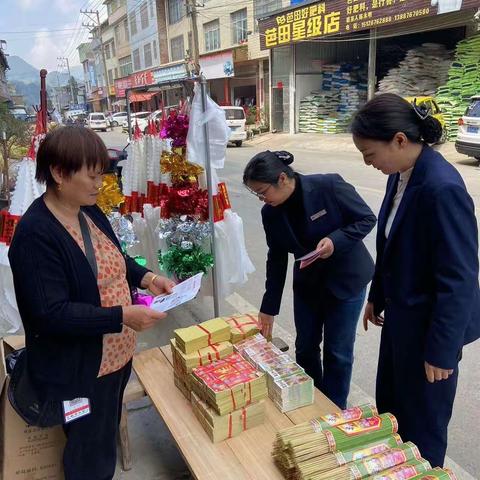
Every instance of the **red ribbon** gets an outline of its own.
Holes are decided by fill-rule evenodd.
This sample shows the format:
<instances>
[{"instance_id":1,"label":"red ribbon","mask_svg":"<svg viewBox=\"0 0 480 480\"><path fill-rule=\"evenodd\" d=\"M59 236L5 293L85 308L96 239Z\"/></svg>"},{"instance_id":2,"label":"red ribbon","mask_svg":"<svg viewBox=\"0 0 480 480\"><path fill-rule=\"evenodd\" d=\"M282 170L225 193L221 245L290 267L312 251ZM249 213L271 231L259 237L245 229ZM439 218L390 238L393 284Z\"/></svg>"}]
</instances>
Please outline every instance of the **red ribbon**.
<instances>
[{"instance_id":1,"label":"red ribbon","mask_svg":"<svg viewBox=\"0 0 480 480\"><path fill-rule=\"evenodd\" d=\"M248 325L254 325L259 326L257 321L250 315L244 315L252 319L252 321L243 323L241 323L234 317L230 317L229 321L230 320L235 324L235 328L239 329L242 335L243 339L245 339L248 332L246 332L244 328Z\"/></svg>"},{"instance_id":2,"label":"red ribbon","mask_svg":"<svg viewBox=\"0 0 480 480\"><path fill-rule=\"evenodd\" d=\"M234 389L230 389L230 390L232 401L233 410L236 410L237 408L234 395L233 390Z\"/></svg>"},{"instance_id":3,"label":"red ribbon","mask_svg":"<svg viewBox=\"0 0 480 480\"><path fill-rule=\"evenodd\" d=\"M246 422L247 418L247 413L245 407L243 407L242 410L242 420L243 430L244 432L247 428Z\"/></svg>"},{"instance_id":4,"label":"red ribbon","mask_svg":"<svg viewBox=\"0 0 480 480\"><path fill-rule=\"evenodd\" d=\"M203 331L203 332L207 333L208 337L208 343L211 347L211 332L210 332L206 329L200 325L199 324L195 325Z\"/></svg>"},{"instance_id":5,"label":"red ribbon","mask_svg":"<svg viewBox=\"0 0 480 480\"><path fill-rule=\"evenodd\" d=\"M228 437L229 439L232 438L232 429L233 425L232 424L232 415L230 412L228 422Z\"/></svg>"}]
</instances>

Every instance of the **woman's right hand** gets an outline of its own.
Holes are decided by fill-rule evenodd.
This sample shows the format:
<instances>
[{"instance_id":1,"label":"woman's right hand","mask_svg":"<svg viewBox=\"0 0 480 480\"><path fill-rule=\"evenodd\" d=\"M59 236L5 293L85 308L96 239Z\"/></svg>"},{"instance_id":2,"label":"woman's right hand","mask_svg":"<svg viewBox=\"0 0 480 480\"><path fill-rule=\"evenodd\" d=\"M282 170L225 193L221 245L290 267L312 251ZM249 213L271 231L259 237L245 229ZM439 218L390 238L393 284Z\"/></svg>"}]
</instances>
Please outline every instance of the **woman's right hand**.
<instances>
[{"instance_id":1,"label":"woman's right hand","mask_svg":"<svg viewBox=\"0 0 480 480\"><path fill-rule=\"evenodd\" d=\"M123 313L123 324L138 332L146 330L152 327L160 320L164 319L167 315L166 313L157 311L141 305L130 305L132 306L122 307Z\"/></svg>"},{"instance_id":2,"label":"woman's right hand","mask_svg":"<svg viewBox=\"0 0 480 480\"><path fill-rule=\"evenodd\" d=\"M370 322L375 325L378 326L382 327L384 323L384 318L380 315L375 315L374 310L374 306L373 302L368 302L365 308L363 319L363 324L365 331L368 331L368 323Z\"/></svg>"},{"instance_id":3,"label":"woman's right hand","mask_svg":"<svg viewBox=\"0 0 480 480\"><path fill-rule=\"evenodd\" d=\"M258 316L258 322L260 326L262 335L268 340L271 340L272 336L274 319L274 316L270 315L260 312Z\"/></svg>"}]
</instances>

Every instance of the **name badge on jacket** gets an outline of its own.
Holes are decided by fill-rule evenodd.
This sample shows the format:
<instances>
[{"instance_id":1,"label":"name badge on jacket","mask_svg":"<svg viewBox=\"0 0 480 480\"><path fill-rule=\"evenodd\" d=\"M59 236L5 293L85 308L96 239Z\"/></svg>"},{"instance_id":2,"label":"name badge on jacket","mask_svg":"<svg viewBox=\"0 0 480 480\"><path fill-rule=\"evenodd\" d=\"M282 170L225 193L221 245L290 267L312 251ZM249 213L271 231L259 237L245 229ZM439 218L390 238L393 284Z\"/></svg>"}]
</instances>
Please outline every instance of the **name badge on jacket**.
<instances>
[{"instance_id":1,"label":"name badge on jacket","mask_svg":"<svg viewBox=\"0 0 480 480\"><path fill-rule=\"evenodd\" d=\"M310 217L311 221L315 221L320 218L327 214L327 211L324 209L316 213Z\"/></svg>"}]
</instances>

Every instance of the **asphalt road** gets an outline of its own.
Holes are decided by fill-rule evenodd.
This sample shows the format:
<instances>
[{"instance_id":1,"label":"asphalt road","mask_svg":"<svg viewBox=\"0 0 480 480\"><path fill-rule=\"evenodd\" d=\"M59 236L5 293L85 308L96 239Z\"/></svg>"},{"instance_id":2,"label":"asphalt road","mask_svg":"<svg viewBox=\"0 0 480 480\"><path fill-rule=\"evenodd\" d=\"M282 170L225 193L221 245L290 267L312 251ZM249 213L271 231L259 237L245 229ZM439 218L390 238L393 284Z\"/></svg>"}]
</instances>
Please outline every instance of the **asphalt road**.
<instances>
[{"instance_id":1,"label":"asphalt road","mask_svg":"<svg viewBox=\"0 0 480 480\"><path fill-rule=\"evenodd\" d=\"M263 294L264 284L266 245L260 217L261 202L244 188L241 181L243 169L250 158L259 151L270 149L287 149L295 155L294 167L301 173L324 173L335 172L341 174L345 180L353 184L374 212L378 214L387 178L379 172L364 165L359 154L354 150L348 137L326 138L303 135L292 136L282 135L270 135L238 148L228 148L226 165L221 175L226 181L234 210L243 218L248 252L257 270L250 278L247 284L237 289L236 301L258 308ZM465 348L461 367L455 408L449 431L449 443L448 456L461 467L459 477L468 480L480 477L480 423L478 419L480 400L480 376L478 366L480 354L480 341ZM373 327L366 333L359 324L356 345L356 353L350 402L356 404L373 397L380 331ZM447 157L459 169L475 202L477 211L480 211L480 172L472 161L455 153L451 144L441 148ZM281 313L276 320L277 332L294 338L293 305L290 273L284 292ZM125 146L126 135L117 131L101 134L108 146ZM375 258L375 230L366 239L366 245ZM224 309L231 310L232 302L221 304Z\"/></svg>"}]
</instances>

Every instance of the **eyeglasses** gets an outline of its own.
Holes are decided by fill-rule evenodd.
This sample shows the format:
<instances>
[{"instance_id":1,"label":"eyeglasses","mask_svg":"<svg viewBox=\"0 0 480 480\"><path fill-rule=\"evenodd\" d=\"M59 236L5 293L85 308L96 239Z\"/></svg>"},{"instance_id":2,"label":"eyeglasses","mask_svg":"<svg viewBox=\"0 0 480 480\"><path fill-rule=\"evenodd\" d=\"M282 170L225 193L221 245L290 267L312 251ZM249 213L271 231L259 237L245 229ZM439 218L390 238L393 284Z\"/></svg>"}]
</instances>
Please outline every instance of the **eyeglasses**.
<instances>
[{"instance_id":1,"label":"eyeglasses","mask_svg":"<svg viewBox=\"0 0 480 480\"><path fill-rule=\"evenodd\" d=\"M254 195L261 200L264 200L266 197L266 195L270 188L274 186L271 184L262 192L256 192L248 187L246 187L249 192Z\"/></svg>"}]
</instances>

